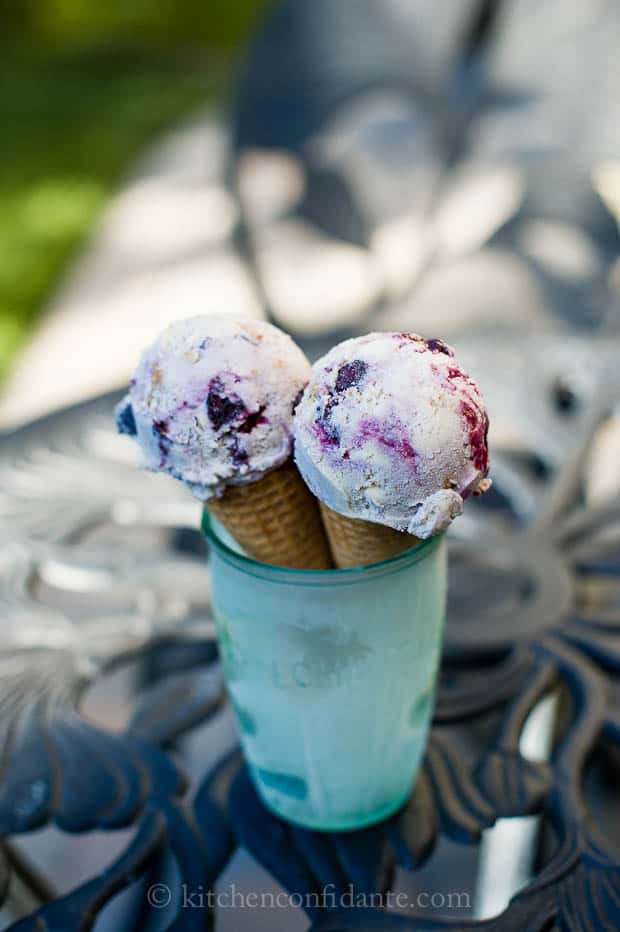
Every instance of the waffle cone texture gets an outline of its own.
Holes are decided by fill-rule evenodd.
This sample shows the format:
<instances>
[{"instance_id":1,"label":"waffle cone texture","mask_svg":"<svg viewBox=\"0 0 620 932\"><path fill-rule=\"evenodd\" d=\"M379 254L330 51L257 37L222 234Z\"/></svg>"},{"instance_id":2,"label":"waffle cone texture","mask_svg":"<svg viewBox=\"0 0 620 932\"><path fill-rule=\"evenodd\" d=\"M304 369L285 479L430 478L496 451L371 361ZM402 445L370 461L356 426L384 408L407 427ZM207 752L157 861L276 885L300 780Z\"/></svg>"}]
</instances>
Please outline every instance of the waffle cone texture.
<instances>
[{"instance_id":1,"label":"waffle cone texture","mask_svg":"<svg viewBox=\"0 0 620 932\"><path fill-rule=\"evenodd\" d=\"M373 564L387 560L409 549L420 541L417 537L374 523L342 516L321 503L321 513L336 567L343 569Z\"/></svg>"},{"instance_id":2,"label":"waffle cone texture","mask_svg":"<svg viewBox=\"0 0 620 932\"><path fill-rule=\"evenodd\" d=\"M250 558L262 563L294 569L331 569L333 564L317 501L311 494L291 460L256 482L228 487L221 498L210 500L205 507L230 533Z\"/></svg>"}]
</instances>

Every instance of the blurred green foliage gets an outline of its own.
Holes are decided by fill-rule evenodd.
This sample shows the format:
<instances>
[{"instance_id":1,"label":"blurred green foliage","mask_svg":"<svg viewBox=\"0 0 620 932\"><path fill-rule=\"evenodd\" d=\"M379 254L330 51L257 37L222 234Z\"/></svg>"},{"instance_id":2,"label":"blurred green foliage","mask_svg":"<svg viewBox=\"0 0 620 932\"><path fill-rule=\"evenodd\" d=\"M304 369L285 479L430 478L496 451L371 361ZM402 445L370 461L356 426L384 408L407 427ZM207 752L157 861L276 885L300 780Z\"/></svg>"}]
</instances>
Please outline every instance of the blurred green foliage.
<instances>
[{"instance_id":1,"label":"blurred green foliage","mask_svg":"<svg viewBox=\"0 0 620 932\"><path fill-rule=\"evenodd\" d=\"M151 46L203 45L210 48L233 49L243 43L269 0L105 0L101 3L90 0L0 0L0 14L4 35L25 36L40 42L128 42Z\"/></svg>"},{"instance_id":2,"label":"blurred green foliage","mask_svg":"<svg viewBox=\"0 0 620 932\"><path fill-rule=\"evenodd\" d=\"M10 359L23 340L62 269L91 228L110 192L142 146L190 109L205 103L213 93L213 63L221 76L222 56L242 48L269 0L79 0L0 0L0 115L2 131L0 150L0 380L6 373Z\"/></svg>"},{"instance_id":3,"label":"blurred green foliage","mask_svg":"<svg viewBox=\"0 0 620 932\"><path fill-rule=\"evenodd\" d=\"M5 374L11 356L23 340L62 268L90 229L111 190L140 148L190 109L206 104L214 90L205 72L168 54L70 51L4 51L0 61L0 109L2 124L2 144L0 148L0 378Z\"/></svg>"}]
</instances>

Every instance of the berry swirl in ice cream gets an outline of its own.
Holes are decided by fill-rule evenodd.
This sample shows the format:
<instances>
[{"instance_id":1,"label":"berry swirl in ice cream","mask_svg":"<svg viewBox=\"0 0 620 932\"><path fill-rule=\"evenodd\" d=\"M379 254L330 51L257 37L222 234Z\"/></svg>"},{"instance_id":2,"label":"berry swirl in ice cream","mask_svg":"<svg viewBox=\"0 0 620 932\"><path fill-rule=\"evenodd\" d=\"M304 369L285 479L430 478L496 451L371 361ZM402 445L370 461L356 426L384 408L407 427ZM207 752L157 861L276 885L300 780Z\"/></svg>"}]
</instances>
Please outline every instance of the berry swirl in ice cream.
<instances>
[{"instance_id":1,"label":"berry swirl in ice cream","mask_svg":"<svg viewBox=\"0 0 620 932\"><path fill-rule=\"evenodd\" d=\"M117 430L135 437L141 450L143 467L168 474L186 483L201 501L221 495L226 487L255 481L285 462L292 453L293 410L310 375L310 363L289 336L267 323L224 316L203 316L175 322L145 351L133 378L129 392L116 409Z\"/></svg>"},{"instance_id":2,"label":"berry swirl in ice cream","mask_svg":"<svg viewBox=\"0 0 620 932\"><path fill-rule=\"evenodd\" d=\"M338 344L313 366L311 379L295 414L295 460L310 490L333 511L350 518L367 520L426 538L446 528L462 510L466 497L483 492L490 486L487 440L488 418L477 384L458 366L451 348L439 340L426 340L412 333L374 333Z\"/></svg>"}]
</instances>

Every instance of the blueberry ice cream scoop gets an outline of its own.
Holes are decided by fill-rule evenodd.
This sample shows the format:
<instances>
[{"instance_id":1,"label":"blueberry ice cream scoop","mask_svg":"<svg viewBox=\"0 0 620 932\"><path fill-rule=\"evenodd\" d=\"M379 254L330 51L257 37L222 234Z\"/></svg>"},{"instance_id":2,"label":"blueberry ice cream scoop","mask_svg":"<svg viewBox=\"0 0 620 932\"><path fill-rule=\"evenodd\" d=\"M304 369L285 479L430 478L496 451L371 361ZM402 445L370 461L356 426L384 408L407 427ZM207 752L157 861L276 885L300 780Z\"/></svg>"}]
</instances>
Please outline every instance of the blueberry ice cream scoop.
<instances>
[{"instance_id":1,"label":"blueberry ice cream scoop","mask_svg":"<svg viewBox=\"0 0 620 932\"><path fill-rule=\"evenodd\" d=\"M381 524L425 539L446 528L463 509L463 503L470 495L483 493L490 486L487 438L488 420L482 396L475 382L459 366L450 347L440 340L426 340L418 335L405 333L374 333L339 344L312 366L312 375L295 415L295 459L300 472L314 495L333 511L348 518Z\"/></svg>"},{"instance_id":2,"label":"blueberry ice cream scoop","mask_svg":"<svg viewBox=\"0 0 620 932\"><path fill-rule=\"evenodd\" d=\"M135 437L141 452L143 466L150 470L166 473L184 482L201 501L222 495L227 486L254 482L289 459L293 445L292 429L294 408L310 375L310 365L303 353L286 334L265 322L221 316L201 316L175 322L167 328L143 354L125 399L115 408L118 431Z\"/></svg>"}]
</instances>

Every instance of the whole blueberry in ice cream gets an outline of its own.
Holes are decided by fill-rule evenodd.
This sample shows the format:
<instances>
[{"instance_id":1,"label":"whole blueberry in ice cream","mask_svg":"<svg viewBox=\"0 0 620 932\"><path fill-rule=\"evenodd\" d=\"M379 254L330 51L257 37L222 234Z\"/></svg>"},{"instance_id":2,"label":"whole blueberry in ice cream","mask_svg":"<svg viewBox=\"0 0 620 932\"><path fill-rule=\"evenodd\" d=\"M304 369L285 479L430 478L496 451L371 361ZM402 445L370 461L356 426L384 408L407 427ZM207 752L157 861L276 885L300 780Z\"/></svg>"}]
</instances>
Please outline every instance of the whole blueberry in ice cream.
<instances>
[{"instance_id":1,"label":"whole blueberry in ice cream","mask_svg":"<svg viewBox=\"0 0 620 932\"><path fill-rule=\"evenodd\" d=\"M137 430L133 410L130 402L125 400L118 407L116 413L116 424L118 432L122 434L126 434L130 436L136 436Z\"/></svg>"},{"instance_id":2,"label":"whole blueberry in ice cream","mask_svg":"<svg viewBox=\"0 0 620 932\"><path fill-rule=\"evenodd\" d=\"M482 396L475 382L459 367L452 349L440 339L426 340L416 334L375 333L340 343L313 366L312 375L295 416L295 456L297 465L311 491L333 510L345 516L380 523L425 539L443 529L463 510L463 502L472 494L478 494L489 488L488 420Z\"/></svg>"},{"instance_id":3,"label":"whole blueberry in ice cream","mask_svg":"<svg viewBox=\"0 0 620 932\"><path fill-rule=\"evenodd\" d=\"M337 392L342 392L351 387L359 384L362 380L368 368L367 363L362 360L356 359L351 362L345 364L339 368L336 378L335 388Z\"/></svg>"},{"instance_id":4,"label":"whole blueberry in ice cream","mask_svg":"<svg viewBox=\"0 0 620 932\"><path fill-rule=\"evenodd\" d=\"M200 500L221 495L228 485L255 481L285 462L292 454L294 410L311 372L306 357L286 334L264 322L217 315L197 317L172 323L143 354L126 397L116 408L118 430L136 438L145 468L174 476L187 484Z\"/></svg>"}]
</instances>

